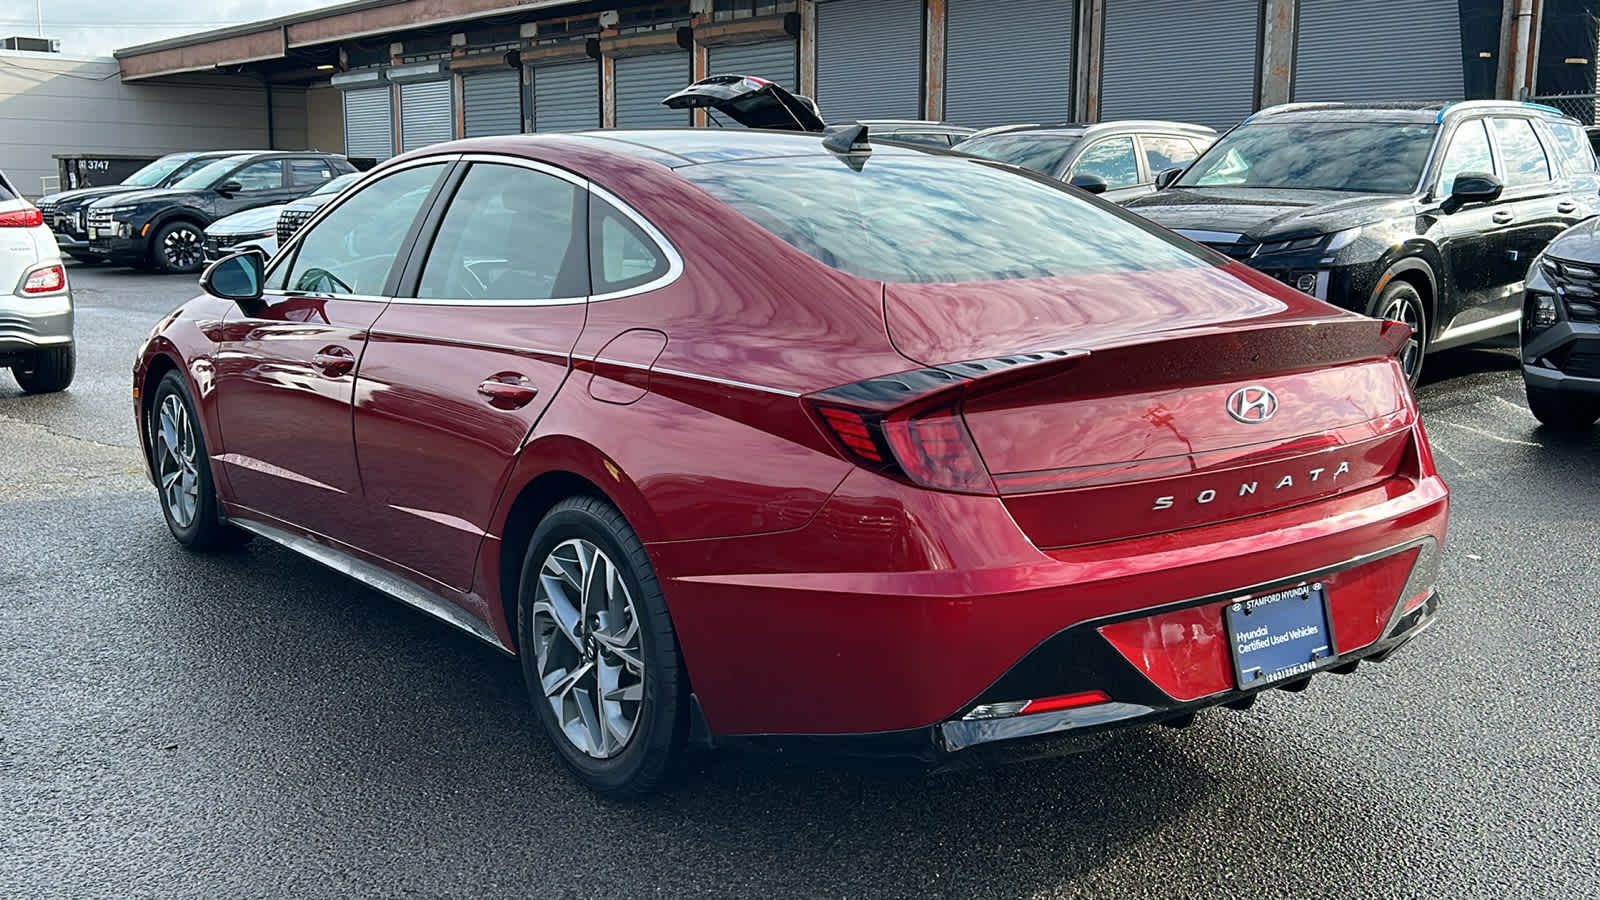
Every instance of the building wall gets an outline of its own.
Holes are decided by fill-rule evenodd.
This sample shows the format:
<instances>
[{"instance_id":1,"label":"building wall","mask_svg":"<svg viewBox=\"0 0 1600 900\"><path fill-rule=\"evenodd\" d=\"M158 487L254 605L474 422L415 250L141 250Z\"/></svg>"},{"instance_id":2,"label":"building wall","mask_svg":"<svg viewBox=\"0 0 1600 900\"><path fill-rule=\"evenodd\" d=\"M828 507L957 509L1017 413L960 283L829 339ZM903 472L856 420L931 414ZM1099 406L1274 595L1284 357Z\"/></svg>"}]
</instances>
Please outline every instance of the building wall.
<instances>
[{"instance_id":1,"label":"building wall","mask_svg":"<svg viewBox=\"0 0 1600 900\"><path fill-rule=\"evenodd\" d=\"M265 148L268 143L265 92L259 79L208 75L178 76L159 85L121 82L115 60L65 57L55 54L0 51L0 167L26 196L40 196L43 177L59 174L54 154L160 154L185 149Z\"/></svg>"},{"instance_id":2,"label":"building wall","mask_svg":"<svg viewBox=\"0 0 1600 900\"><path fill-rule=\"evenodd\" d=\"M305 93L306 103L305 107L307 142L308 148L331 152L344 153L344 138L342 100L340 92L332 87L309 88Z\"/></svg>"},{"instance_id":3,"label":"building wall","mask_svg":"<svg viewBox=\"0 0 1600 900\"><path fill-rule=\"evenodd\" d=\"M273 141L271 149L295 150L309 149L307 98L306 88L276 85L271 88Z\"/></svg>"}]
</instances>

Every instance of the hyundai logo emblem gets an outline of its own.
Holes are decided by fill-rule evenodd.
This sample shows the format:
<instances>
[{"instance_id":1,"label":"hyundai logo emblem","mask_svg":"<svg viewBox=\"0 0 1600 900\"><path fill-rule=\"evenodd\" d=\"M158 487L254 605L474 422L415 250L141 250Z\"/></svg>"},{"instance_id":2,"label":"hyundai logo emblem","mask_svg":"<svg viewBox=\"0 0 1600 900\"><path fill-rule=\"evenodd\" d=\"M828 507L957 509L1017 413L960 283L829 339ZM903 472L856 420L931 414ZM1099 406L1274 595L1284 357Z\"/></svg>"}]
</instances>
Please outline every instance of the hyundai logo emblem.
<instances>
[{"instance_id":1,"label":"hyundai logo emblem","mask_svg":"<svg viewBox=\"0 0 1600 900\"><path fill-rule=\"evenodd\" d=\"M1229 414L1236 421L1246 424L1260 424L1272 418L1278 410L1278 401L1274 393L1264 386L1246 386L1235 391L1227 398L1226 407Z\"/></svg>"}]
</instances>

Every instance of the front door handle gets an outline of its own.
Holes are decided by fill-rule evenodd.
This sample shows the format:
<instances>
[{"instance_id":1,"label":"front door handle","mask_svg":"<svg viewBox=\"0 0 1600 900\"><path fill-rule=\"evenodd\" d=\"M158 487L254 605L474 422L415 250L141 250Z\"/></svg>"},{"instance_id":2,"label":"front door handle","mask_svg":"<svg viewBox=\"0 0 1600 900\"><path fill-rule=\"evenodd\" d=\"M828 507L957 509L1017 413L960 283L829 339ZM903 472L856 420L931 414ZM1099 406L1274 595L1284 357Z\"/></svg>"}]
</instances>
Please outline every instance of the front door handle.
<instances>
[{"instance_id":1,"label":"front door handle","mask_svg":"<svg viewBox=\"0 0 1600 900\"><path fill-rule=\"evenodd\" d=\"M502 373L484 380L478 387L478 393L496 408L509 410L522 408L530 403L538 394L537 388L530 384L525 377L515 373Z\"/></svg>"},{"instance_id":2,"label":"front door handle","mask_svg":"<svg viewBox=\"0 0 1600 900\"><path fill-rule=\"evenodd\" d=\"M1497 224L1507 224L1513 221L1514 216L1511 212L1505 211L1501 211L1491 214L1492 221Z\"/></svg>"},{"instance_id":3,"label":"front door handle","mask_svg":"<svg viewBox=\"0 0 1600 900\"><path fill-rule=\"evenodd\" d=\"M1559 214L1570 214L1576 211L1577 205L1569 201L1562 201L1557 204L1556 209Z\"/></svg>"},{"instance_id":4,"label":"front door handle","mask_svg":"<svg viewBox=\"0 0 1600 900\"><path fill-rule=\"evenodd\" d=\"M347 374L355 367L356 361L354 354L347 348L337 345L331 345L320 350L312 356L312 364L325 375L332 377L339 377Z\"/></svg>"}]
</instances>

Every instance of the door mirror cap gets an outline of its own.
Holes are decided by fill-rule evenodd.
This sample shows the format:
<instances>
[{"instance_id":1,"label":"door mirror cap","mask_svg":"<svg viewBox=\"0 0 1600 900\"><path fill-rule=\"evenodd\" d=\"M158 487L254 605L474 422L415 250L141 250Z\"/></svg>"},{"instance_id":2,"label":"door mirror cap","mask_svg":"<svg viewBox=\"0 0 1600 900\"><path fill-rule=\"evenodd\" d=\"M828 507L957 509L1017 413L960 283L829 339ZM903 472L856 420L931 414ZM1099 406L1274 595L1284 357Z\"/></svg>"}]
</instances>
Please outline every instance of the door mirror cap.
<instances>
[{"instance_id":1,"label":"door mirror cap","mask_svg":"<svg viewBox=\"0 0 1600 900\"><path fill-rule=\"evenodd\" d=\"M220 194L225 195L242 192L243 188L242 184L237 181L228 181L216 187L216 191Z\"/></svg>"},{"instance_id":2,"label":"door mirror cap","mask_svg":"<svg viewBox=\"0 0 1600 900\"><path fill-rule=\"evenodd\" d=\"M1154 182L1154 186L1155 190L1162 190L1168 187L1178 179L1186 169L1179 167L1164 170L1156 175Z\"/></svg>"},{"instance_id":3,"label":"door mirror cap","mask_svg":"<svg viewBox=\"0 0 1600 900\"><path fill-rule=\"evenodd\" d=\"M221 258L206 268L200 278L200 286L207 293L215 297L232 301L247 315L252 315L260 309L263 292L264 270L267 259L265 252L259 247L251 247Z\"/></svg>"},{"instance_id":4,"label":"door mirror cap","mask_svg":"<svg viewBox=\"0 0 1600 900\"><path fill-rule=\"evenodd\" d=\"M1453 213L1471 203L1483 203L1492 202L1499 198L1504 188L1504 182L1494 174L1469 172L1459 174L1455 177L1451 194L1441 203L1441 210L1447 214Z\"/></svg>"},{"instance_id":5,"label":"door mirror cap","mask_svg":"<svg viewBox=\"0 0 1600 900\"><path fill-rule=\"evenodd\" d=\"M1069 184L1074 187L1091 194L1097 195L1105 193L1109 188L1108 183L1102 178L1093 174L1081 173L1071 177Z\"/></svg>"}]
</instances>

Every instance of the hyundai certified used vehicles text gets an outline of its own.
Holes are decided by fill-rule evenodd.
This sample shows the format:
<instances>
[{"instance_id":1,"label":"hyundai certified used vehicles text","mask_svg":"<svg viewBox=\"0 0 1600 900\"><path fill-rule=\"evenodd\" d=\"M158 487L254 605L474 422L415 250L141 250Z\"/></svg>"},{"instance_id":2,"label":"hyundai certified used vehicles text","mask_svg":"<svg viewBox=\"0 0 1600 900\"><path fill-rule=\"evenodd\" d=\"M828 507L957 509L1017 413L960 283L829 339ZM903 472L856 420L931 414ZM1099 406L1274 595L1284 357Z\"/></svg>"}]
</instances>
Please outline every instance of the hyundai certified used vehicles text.
<instances>
[{"instance_id":1,"label":"hyundai certified used vehicles text","mask_svg":"<svg viewBox=\"0 0 1600 900\"><path fill-rule=\"evenodd\" d=\"M1056 181L984 159L872 141L859 124L819 134L681 129L486 138L439 145L389 160L326 206L270 260L248 250L216 262L201 280L207 291L160 321L136 360L134 413L168 528L197 551L261 536L331 566L518 656L540 720L563 760L595 791L632 794L658 787L685 746L799 745L945 766L1087 746L1105 729L1190 719L1196 711L1388 657L1435 619L1435 579L1449 505L1398 358L1407 328L1339 310Z\"/></svg>"},{"instance_id":2,"label":"hyundai certified used vehicles text","mask_svg":"<svg viewBox=\"0 0 1600 900\"><path fill-rule=\"evenodd\" d=\"M956 144L954 150L1013 164L1065 181L1119 203L1153 192L1156 176L1169 169L1187 166L1218 138L1210 127L1176 122L1127 120L1094 124L1016 125L986 129Z\"/></svg>"},{"instance_id":3,"label":"hyundai certified used vehicles text","mask_svg":"<svg viewBox=\"0 0 1600 900\"><path fill-rule=\"evenodd\" d=\"M279 242L279 227L287 214L291 221L303 221L340 191L359 178L362 173L352 172L337 177L290 203L257 207L222 218L208 226L204 232L204 253L207 261L214 261L225 255L247 247L259 247L269 258L275 253Z\"/></svg>"},{"instance_id":4,"label":"hyundai certified used vehicles text","mask_svg":"<svg viewBox=\"0 0 1600 900\"><path fill-rule=\"evenodd\" d=\"M257 207L283 203L298 197L340 175L356 170L342 155L311 152L242 153L218 159L167 187L114 195L91 203L87 213L88 253L97 259L170 273L199 271L204 266L203 229L219 218Z\"/></svg>"},{"instance_id":5,"label":"hyundai certified used vehicles text","mask_svg":"<svg viewBox=\"0 0 1600 900\"><path fill-rule=\"evenodd\" d=\"M1420 376L1426 353L1515 332L1521 313L1517 300L1530 263L1559 231L1600 211L1595 156L1580 124L1548 107L1501 101L1473 101L1447 104L1293 104L1263 110L1223 137L1185 171L1168 173L1157 193L1128 202L1128 208L1312 295L1348 309L1405 322L1415 334L1403 357L1413 382Z\"/></svg>"},{"instance_id":6,"label":"hyundai certified used vehicles text","mask_svg":"<svg viewBox=\"0 0 1600 900\"><path fill-rule=\"evenodd\" d=\"M1586 432L1600 419L1600 218L1585 221L1558 236L1535 261L1527 277L1521 304L1520 344L1522 368L1529 407L1537 419L1548 427Z\"/></svg>"},{"instance_id":7,"label":"hyundai certified used vehicles text","mask_svg":"<svg viewBox=\"0 0 1600 900\"><path fill-rule=\"evenodd\" d=\"M215 160L247 151L234 150L228 151L186 152L169 154L154 161L132 174L120 184L80 188L46 196L36 203L63 252L80 261L92 262L97 260L88 253L87 206L94 201L110 196L150 188L166 187Z\"/></svg>"},{"instance_id":8,"label":"hyundai certified used vehicles text","mask_svg":"<svg viewBox=\"0 0 1600 900\"><path fill-rule=\"evenodd\" d=\"M63 390L71 384L75 371L74 312L70 288L59 248L39 209L26 201L6 177L0 173L0 367L9 367L18 385L27 393L45 393Z\"/></svg>"}]
</instances>

